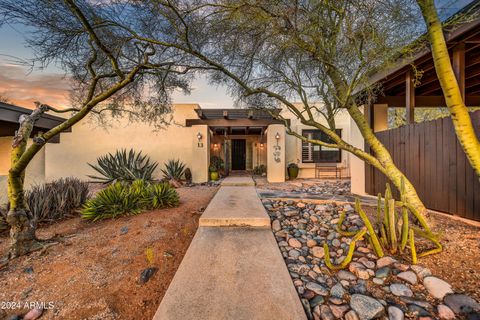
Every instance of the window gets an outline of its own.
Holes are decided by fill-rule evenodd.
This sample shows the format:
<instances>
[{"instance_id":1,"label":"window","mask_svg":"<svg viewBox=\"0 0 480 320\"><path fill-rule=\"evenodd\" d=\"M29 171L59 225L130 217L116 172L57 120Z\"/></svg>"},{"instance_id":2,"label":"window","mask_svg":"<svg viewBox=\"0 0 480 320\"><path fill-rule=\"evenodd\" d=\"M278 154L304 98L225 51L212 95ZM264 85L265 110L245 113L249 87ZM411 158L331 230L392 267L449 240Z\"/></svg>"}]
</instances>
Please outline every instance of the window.
<instances>
[{"instance_id":1,"label":"window","mask_svg":"<svg viewBox=\"0 0 480 320\"><path fill-rule=\"evenodd\" d=\"M302 163L311 163L334 162L341 162L341 151L337 148L331 148L314 144L308 142L302 141ZM326 134L319 130L302 130L302 135L310 139L320 140L329 143L334 143ZM336 133L341 137L341 129L336 129Z\"/></svg>"}]
</instances>

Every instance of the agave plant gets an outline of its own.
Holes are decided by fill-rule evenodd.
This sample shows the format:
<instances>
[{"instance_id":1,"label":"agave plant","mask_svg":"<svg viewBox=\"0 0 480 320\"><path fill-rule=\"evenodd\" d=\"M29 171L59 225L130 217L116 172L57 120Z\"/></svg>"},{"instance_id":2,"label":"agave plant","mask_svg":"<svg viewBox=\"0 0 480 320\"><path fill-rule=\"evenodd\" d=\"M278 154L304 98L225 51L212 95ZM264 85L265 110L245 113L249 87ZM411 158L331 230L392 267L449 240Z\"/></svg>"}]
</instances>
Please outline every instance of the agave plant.
<instances>
[{"instance_id":1,"label":"agave plant","mask_svg":"<svg viewBox=\"0 0 480 320\"><path fill-rule=\"evenodd\" d=\"M92 199L86 202L82 211L82 217L89 220L95 221L103 219L112 218L128 215L134 215L148 209L154 209L166 207L173 207L179 205L179 197L177 192L167 183L153 184L140 180L136 180L131 184L117 182L112 184L100 192Z\"/></svg>"},{"instance_id":2,"label":"agave plant","mask_svg":"<svg viewBox=\"0 0 480 320\"><path fill-rule=\"evenodd\" d=\"M101 182L107 184L117 182L132 182L139 179L146 181L152 181L153 173L158 166L158 162L151 162L149 157L146 155L142 155L142 152L137 152L131 149L128 152L125 149L117 150L115 154L109 153L98 158L96 165L88 164L102 176L96 176L90 175L88 176L98 182Z\"/></svg>"},{"instance_id":3,"label":"agave plant","mask_svg":"<svg viewBox=\"0 0 480 320\"><path fill-rule=\"evenodd\" d=\"M75 178L63 178L49 183L34 186L26 192L26 197L29 208L33 215L35 222L52 222L68 216L77 208L81 207L88 198L89 190L88 183Z\"/></svg>"},{"instance_id":4,"label":"agave plant","mask_svg":"<svg viewBox=\"0 0 480 320\"><path fill-rule=\"evenodd\" d=\"M164 164L166 168L161 170L163 174L165 179L170 180L177 180L177 181L181 180L184 175L185 171L185 164L179 160L175 160L170 160L166 163Z\"/></svg>"}]
</instances>

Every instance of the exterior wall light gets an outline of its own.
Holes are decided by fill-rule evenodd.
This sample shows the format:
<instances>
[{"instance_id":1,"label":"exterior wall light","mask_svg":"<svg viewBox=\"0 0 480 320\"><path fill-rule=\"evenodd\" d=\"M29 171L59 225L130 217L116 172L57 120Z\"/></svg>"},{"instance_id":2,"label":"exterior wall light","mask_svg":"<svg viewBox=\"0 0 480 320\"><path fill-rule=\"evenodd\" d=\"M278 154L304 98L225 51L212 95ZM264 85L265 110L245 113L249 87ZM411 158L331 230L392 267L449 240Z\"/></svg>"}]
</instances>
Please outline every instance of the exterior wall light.
<instances>
[{"instance_id":1,"label":"exterior wall light","mask_svg":"<svg viewBox=\"0 0 480 320\"><path fill-rule=\"evenodd\" d=\"M263 148L264 146L264 144L262 143L260 143L260 148Z\"/></svg>"},{"instance_id":2,"label":"exterior wall light","mask_svg":"<svg viewBox=\"0 0 480 320\"><path fill-rule=\"evenodd\" d=\"M277 132L275 136L275 139L278 141L280 138L280 134Z\"/></svg>"},{"instance_id":3,"label":"exterior wall light","mask_svg":"<svg viewBox=\"0 0 480 320\"><path fill-rule=\"evenodd\" d=\"M200 148L203 147L203 143L200 141L202 141L202 137L203 137L201 133L199 131L197 134L198 144L196 145Z\"/></svg>"}]
</instances>

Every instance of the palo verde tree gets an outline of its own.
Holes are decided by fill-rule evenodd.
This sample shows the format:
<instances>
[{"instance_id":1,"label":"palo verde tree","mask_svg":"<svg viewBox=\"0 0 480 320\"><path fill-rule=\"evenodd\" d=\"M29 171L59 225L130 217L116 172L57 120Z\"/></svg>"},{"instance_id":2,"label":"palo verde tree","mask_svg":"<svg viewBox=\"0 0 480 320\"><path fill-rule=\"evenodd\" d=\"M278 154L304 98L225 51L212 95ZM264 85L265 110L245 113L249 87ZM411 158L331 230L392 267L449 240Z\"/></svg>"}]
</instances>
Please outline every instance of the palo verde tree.
<instances>
[{"instance_id":1,"label":"palo verde tree","mask_svg":"<svg viewBox=\"0 0 480 320\"><path fill-rule=\"evenodd\" d=\"M305 141L348 151L370 164L386 175L399 190L401 181L405 181L405 198L426 231L431 232L423 217L426 211L413 186L393 162L391 155L376 137L359 108L363 97L354 95L355 90L366 84L368 76L395 56L394 52L412 40L412 31L405 27L405 17L411 8L406 8L403 1L310 1L302 2L280 1L202 1L193 3L189 1L144 1L136 18L148 20L148 28L138 28L134 25L116 24L139 41L161 47L174 47L195 57L210 69L211 81L226 84L239 99L257 107L274 109L279 104L283 105L304 124L317 128L328 135L332 142L308 139L287 128L288 132ZM334 114L340 109L347 110L372 150L371 154L349 144L334 131ZM173 42L157 36L154 25L158 25L158 17L169 15L176 34ZM321 101L325 103L320 107L311 101ZM296 105L293 101L302 101L301 105ZM323 116L326 120L326 125L320 120Z\"/></svg>"},{"instance_id":2,"label":"palo verde tree","mask_svg":"<svg viewBox=\"0 0 480 320\"><path fill-rule=\"evenodd\" d=\"M154 46L145 42L140 42L119 28L111 28L106 22L105 16L121 20L126 18L135 7L116 2L108 6L101 2L66 0L62 1L32 0L21 1L11 0L0 0L0 22L19 23L29 26L34 32L28 37L28 43L36 54L34 61L43 65L53 62L64 70L72 85L72 106L63 109L49 105L48 101L36 103L35 109L29 114L22 115L19 120L19 127L12 141L11 166L8 175L8 189L9 209L7 220L10 227L11 243L9 257L16 257L44 246L35 236L35 223L25 200L24 180L26 168L34 157L50 139L73 126L90 114L116 116L126 116L131 120L141 120L159 126L166 123L165 115L170 109L169 93L176 88L188 89L188 73L193 69L188 62L188 57L180 52L170 48ZM46 112L61 113L65 116L65 121L45 132L41 132L32 138L32 143L28 143L36 121ZM164 28L160 25L157 30L168 38L170 24L166 23Z\"/></svg>"},{"instance_id":3,"label":"palo verde tree","mask_svg":"<svg viewBox=\"0 0 480 320\"><path fill-rule=\"evenodd\" d=\"M434 0L416 0L419 6L426 24L428 37L430 44L436 72L438 78L444 95L446 104L450 112L457 137L470 163L477 174L480 178L480 141L475 132L469 112L461 93L451 62L443 31L443 26L436 9ZM479 7L478 3L471 9L477 12L476 16L478 17Z\"/></svg>"}]
</instances>

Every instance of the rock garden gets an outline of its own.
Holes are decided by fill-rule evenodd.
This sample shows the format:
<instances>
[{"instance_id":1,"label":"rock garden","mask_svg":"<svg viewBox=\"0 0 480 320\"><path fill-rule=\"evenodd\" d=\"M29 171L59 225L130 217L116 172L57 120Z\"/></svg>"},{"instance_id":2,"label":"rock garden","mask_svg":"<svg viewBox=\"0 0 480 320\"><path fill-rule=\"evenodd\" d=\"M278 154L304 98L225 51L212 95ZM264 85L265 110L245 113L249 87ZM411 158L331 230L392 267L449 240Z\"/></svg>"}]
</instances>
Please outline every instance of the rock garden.
<instances>
[{"instance_id":1,"label":"rock garden","mask_svg":"<svg viewBox=\"0 0 480 320\"><path fill-rule=\"evenodd\" d=\"M404 255L390 255L386 253L382 258L378 258L371 244L363 238L356 241L351 262L343 268L337 270L327 267L325 259L328 254L334 267L341 264L348 252L352 237L339 234L337 225L341 218L341 231L362 230L365 224L351 204L329 202L317 204L306 201L263 199L263 203L271 218L274 234L304 308L309 319L374 319L378 318L399 319L480 319L480 304L473 298L478 292L478 288L467 288L474 292L460 292L455 287L461 287L461 280L456 280L453 285L435 274L436 268L422 267L422 259L415 265ZM443 254L425 257L426 262L436 259L447 262L442 267L453 273L462 271L450 269L447 257ZM376 209L366 208L368 215L373 216ZM328 245L328 252L325 251L324 243ZM466 256L466 261L475 261ZM344 219L340 212L345 212Z\"/></svg>"}]
</instances>

